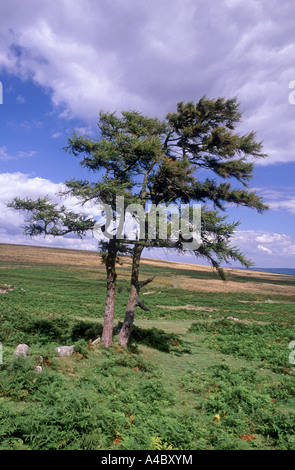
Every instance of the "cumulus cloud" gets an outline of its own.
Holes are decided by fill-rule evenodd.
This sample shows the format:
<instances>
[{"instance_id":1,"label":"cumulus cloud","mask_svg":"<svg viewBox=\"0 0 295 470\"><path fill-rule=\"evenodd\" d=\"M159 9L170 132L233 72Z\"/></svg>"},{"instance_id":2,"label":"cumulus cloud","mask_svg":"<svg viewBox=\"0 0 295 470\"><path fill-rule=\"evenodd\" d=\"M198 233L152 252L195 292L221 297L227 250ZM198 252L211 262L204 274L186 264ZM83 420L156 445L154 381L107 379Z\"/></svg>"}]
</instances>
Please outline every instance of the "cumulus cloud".
<instances>
[{"instance_id":1,"label":"cumulus cloud","mask_svg":"<svg viewBox=\"0 0 295 470\"><path fill-rule=\"evenodd\" d=\"M53 202L62 202L57 195L64 187L64 183L54 183L48 179L36 177L17 172L0 174L0 243L7 243L30 244L48 246L55 246L67 248L97 250L97 241L90 232L82 241L73 235L62 237L35 237L31 239L23 236L24 217L14 210L7 208L6 203L12 200L16 196L34 199L48 195ZM255 260L256 266L261 267L293 267L295 258L295 241L288 234L267 231L239 230L235 233L232 243L237 245L248 258ZM95 217L101 215L101 207L87 204L83 207L83 211L86 215ZM81 208L79 202L76 198L72 197L61 200L70 209L78 212ZM165 256L164 252L155 251L149 252L145 251L145 256L152 257ZM185 262L202 262L187 252ZM184 261L183 258L169 253L169 258L178 261Z\"/></svg>"},{"instance_id":2,"label":"cumulus cloud","mask_svg":"<svg viewBox=\"0 0 295 470\"><path fill-rule=\"evenodd\" d=\"M237 230L230 244L237 246L247 258L256 263L254 267L261 268L294 268L295 254L295 240L288 234L263 231L247 230ZM148 257L195 264L208 264L201 258L197 258L189 252L185 253L185 259L184 257L168 251L151 249L152 250L145 250L144 255ZM230 264L235 267L241 267L237 261Z\"/></svg>"},{"instance_id":3,"label":"cumulus cloud","mask_svg":"<svg viewBox=\"0 0 295 470\"><path fill-rule=\"evenodd\" d=\"M272 250L262 245L257 245L257 249L265 252L269 254L272 254Z\"/></svg>"},{"instance_id":4,"label":"cumulus cloud","mask_svg":"<svg viewBox=\"0 0 295 470\"><path fill-rule=\"evenodd\" d=\"M294 6L292 2L281 2L277 0L247 0L213 0L209 2L198 0L149 0L145 2L112 0L59 0L52 8L52 2L35 0L0 0L0 70L30 81L47 90L57 115L67 123L68 118L77 118L77 132L92 136L100 108L115 111L134 109L160 117L175 109L177 101L198 100L204 93L210 97L237 96L241 103L243 119L239 129L242 133L257 129L257 139L264 141L264 149L270 158L258 160L259 165L281 162L295 162L294 141L294 127L295 105L289 101L290 83L295 80ZM53 196L61 186L43 178L35 178L19 173L0 175L0 232L2 237L19 236L19 215L8 213L4 202L18 195L34 198L46 194ZM238 232L237 238L244 252L274 260L281 253L282 263L294 254L294 241L286 235L267 232ZM284 210L295 214L295 200L294 189L262 188L260 192L273 210ZM28 151L11 154L3 141L0 147L0 161L5 162L34 157L33 145ZM23 131L42 126L42 122L23 119L21 126ZM53 140L62 137L63 125L49 131ZM22 94L14 89L19 111L25 108ZM59 243L76 243L77 241L64 240Z\"/></svg>"},{"instance_id":5,"label":"cumulus cloud","mask_svg":"<svg viewBox=\"0 0 295 470\"><path fill-rule=\"evenodd\" d=\"M282 209L294 214L295 214L295 196L294 196L286 199L285 200L273 201L270 203L270 207L274 210L280 210Z\"/></svg>"},{"instance_id":6,"label":"cumulus cloud","mask_svg":"<svg viewBox=\"0 0 295 470\"><path fill-rule=\"evenodd\" d=\"M35 155L36 153L35 151L31 151L27 152L23 151L19 151L16 155L12 155L8 153L7 149L5 146L1 146L3 147L0 147L0 160L4 161L13 160L17 160L21 158L31 157Z\"/></svg>"},{"instance_id":7,"label":"cumulus cloud","mask_svg":"<svg viewBox=\"0 0 295 470\"><path fill-rule=\"evenodd\" d=\"M0 243L15 243L20 244L27 243L31 244L55 246L79 249L97 249L97 241L92 238L92 234L87 235L82 241L75 236L70 234L64 237L46 237L40 236L32 238L23 236L23 229L25 222L24 216L12 209L7 207L7 202L11 201L15 197L35 199L39 197L49 196L52 202L58 203L62 202L69 209L78 212L82 212L89 216L101 215L100 207L86 203L82 210L79 202L76 198L72 197L60 199L58 193L65 188L64 183L54 183L50 180L38 177L34 178L19 172L14 173L4 173L0 174Z\"/></svg>"},{"instance_id":8,"label":"cumulus cloud","mask_svg":"<svg viewBox=\"0 0 295 470\"><path fill-rule=\"evenodd\" d=\"M59 132L55 132L50 136L54 139L55 139L59 138L63 136L63 133Z\"/></svg>"},{"instance_id":9,"label":"cumulus cloud","mask_svg":"<svg viewBox=\"0 0 295 470\"><path fill-rule=\"evenodd\" d=\"M239 229L236 233L233 241L240 247L242 252L246 254L250 259L254 260L257 267L293 267L295 259L295 246L294 239L289 235L282 233L248 230L244 231Z\"/></svg>"},{"instance_id":10,"label":"cumulus cloud","mask_svg":"<svg viewBox=\"0 0 295 470\"><path fill-rule=\"evenodd\" d=\"M259 139L264 141L269 158L258 162L263 165L276 162L295 161L293 150L293 124L295 109L288 101L289 82L295 79L294 55L295 47L293 39L294 23L294 5L290 2L281 2L277 0L248 1L236 0L213 0L209 2L190 0L149 0L145 2L110 0L78 0L73 3L68 0L59 0L52 9L52 2L33 0L22 2L15 0L2 0L0 20L1 42L0 65L10 72L26 79L30 78L50 91L53 103L63 118L77 117L88 122L96 121L99 109L103 108L108 110L137 109L145 113L161 115L174 110L178 101L196 100L204 94L211 96L239 96L244 114L243 131L257 130Z\"/></svg>"},{"instance_id":11,"label":"cumulus cloud","mask_svg":"<svg viewBox=\"0 0 295 470\"><path fill-rule=\"evenodd\" d=\"M257 190L261 195L272 210L276 211L283 210L293 214L295 213L295 196L294 187L287 187L283 189L278 189L275 187L271 188L265 187L267 188L258 188Z\"/></svg>"}]
</instances>

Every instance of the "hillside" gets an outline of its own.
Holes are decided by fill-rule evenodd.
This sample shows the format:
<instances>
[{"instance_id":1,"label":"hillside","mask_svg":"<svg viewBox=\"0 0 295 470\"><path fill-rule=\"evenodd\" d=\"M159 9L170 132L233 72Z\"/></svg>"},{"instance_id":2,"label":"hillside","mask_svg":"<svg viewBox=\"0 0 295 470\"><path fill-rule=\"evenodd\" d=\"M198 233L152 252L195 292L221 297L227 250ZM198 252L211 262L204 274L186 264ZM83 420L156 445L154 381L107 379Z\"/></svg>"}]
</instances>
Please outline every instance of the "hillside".
<instances>
[{"instance_id":1,"label":"hillside","mask_svg":"<svg viewBox=\"0 0 295 470\"><path fill-rule=\"evenodd\" d=\"M148 259L142 259L141 270L142 279L155 274L155 280L141 291L141 295L150 311L137 310L131 344L124 350L116 341L116 328L112 347L106 350L98 343L92 343L101 334L105 300L105 269L98 253L88 251L0 244L0 338L3 348L3 363L0 368L0 450L228 450L268 449L295 450L294 430L295 404L294 364L295 314L294 276L235 269L228 269L229 280L224 283L210 267ZM115 323L123 320L129 291L131 259L125 257L118 269ZM75 353L66 357L57 357L55 347L73 344ZM15 357L14 351L19 342L29 346L29 358Z\"/></svg>"},{"instance_id":2,"label":"hillside","mask_svg":"<svg viewBox=\"0 0 295 470\"><path fill-rule=\"evenodd\" d=\"M158 260L147 258L142 258L141 264L143 268L148 268L157 275L157 285L168 285L165 269L169 270L169 278L171 285L181 289L211 292L238 292L236 291L269 293L285 295L294 295L295 280L295 276L239 269L224 268L230 278L225 282L220 280L219 276L211 267L195 264L195 265L178 262L172 262L164 260ZM36 265L57 265L96 268L104 274L104 268L101 264L100 256L98 252L57 248L40 247L25 245L0 244L0 262ZM129 257L123 257L123 265L116 265L120 276L120 270L124 279L126 276L126 272L132 263Z\"/></svg>"}]
</instances>

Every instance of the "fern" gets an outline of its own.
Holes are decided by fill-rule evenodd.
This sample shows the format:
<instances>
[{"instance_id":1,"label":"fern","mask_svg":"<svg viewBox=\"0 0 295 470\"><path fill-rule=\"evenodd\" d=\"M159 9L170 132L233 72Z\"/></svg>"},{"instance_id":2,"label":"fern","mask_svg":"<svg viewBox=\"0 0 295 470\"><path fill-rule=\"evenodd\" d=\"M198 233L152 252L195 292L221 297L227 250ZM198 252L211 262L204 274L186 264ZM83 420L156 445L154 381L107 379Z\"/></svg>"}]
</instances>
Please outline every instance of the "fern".
<instances>
[{"instance_id":1,"label":"fern","mask_svg":"<svg viewBox=\"0 0 295 470\"><path fill-rule=\"evenodd\" d=\"M159 436L155 436L151 438L151 442L150 449L153 450L173 450L173 447L166 442L160 437Z\"/></svg>"}]
</instances>

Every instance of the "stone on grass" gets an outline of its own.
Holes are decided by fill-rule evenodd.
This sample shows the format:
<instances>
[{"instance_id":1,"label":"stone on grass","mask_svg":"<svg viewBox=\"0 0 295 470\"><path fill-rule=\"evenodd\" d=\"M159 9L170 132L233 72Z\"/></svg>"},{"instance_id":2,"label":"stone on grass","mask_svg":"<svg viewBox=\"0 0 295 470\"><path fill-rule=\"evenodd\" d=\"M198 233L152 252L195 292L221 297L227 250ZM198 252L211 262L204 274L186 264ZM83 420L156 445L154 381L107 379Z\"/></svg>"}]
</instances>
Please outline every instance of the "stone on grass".
<instances>
[{"instance_id":1,"label":"stone on grass","mask_svg":"<svg viewBox=\"0 0 295 470\"><path fill-rule=\"evenodd\" d=\"M73 354L75 346L73 345L71 346L64 346L56 347L55 350L58 354L60 356L69 356Z\"/></svg>"},{"instance_id":2,"label":"stone on grass","mask_svg":"<svg viewBox=\"0 0 295 470\"><path fill-rule=\"evenodd\" d=\"M28 357L29 353L29 349L28 345L24 344L19 344L14 352L15 355L18 356Z\"/></svg>"}]
</instances>

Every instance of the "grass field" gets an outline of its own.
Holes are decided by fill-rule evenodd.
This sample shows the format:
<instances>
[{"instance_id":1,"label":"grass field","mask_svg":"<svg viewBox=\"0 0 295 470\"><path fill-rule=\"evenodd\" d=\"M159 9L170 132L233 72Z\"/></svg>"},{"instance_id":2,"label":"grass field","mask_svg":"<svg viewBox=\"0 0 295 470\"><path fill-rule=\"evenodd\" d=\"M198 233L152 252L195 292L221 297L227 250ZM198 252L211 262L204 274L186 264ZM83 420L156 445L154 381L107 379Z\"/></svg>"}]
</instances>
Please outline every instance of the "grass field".
<instances>
[{"instance_id":1,"label":"grass field","mask_svg":"<svg viewBox=\"0 0 295 470\"><path fill-rule=\"evenodd\" d=\"M154 281L141 291L141 295L151 312L137 310L131 346L125 350L114 340L113 346L107 350L91 342L101 334L105 297L105 273L98 253L84 251L0 244L0 339L3 351L3 363L0 367L0 449L63 450L73 449L162 450L241 450L246 449L295 450L294 422L295 416L295 391L293 350L288 346L295 338L295 277L234 269L228 269L229 281L223 282L209 267L147 259L142 259L141 278L156 275ZM118 266L118 290L116 304L116 323L123 320L130 282L130 259L125 258L123 264ZM69 357L58 357L54 349L62 345L75 345L75 353ZM19 342L29 345L30 357L25 359L15 357L14 351ZM36 365L42 366L42 372L36 372Z\"/></svg>"}]
</instances>

